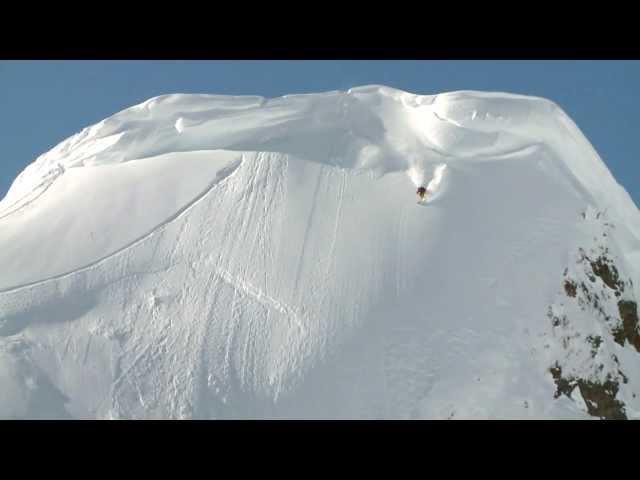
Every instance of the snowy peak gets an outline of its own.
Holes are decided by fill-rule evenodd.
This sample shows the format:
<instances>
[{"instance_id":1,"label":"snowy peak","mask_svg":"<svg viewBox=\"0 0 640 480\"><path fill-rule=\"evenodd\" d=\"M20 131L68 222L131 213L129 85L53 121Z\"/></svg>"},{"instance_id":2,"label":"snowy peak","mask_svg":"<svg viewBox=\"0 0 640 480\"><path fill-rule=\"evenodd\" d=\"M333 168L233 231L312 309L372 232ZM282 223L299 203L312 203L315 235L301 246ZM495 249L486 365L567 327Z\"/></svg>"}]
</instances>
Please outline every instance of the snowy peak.
<instances>
[{"instance_id":1,"label":"snowy peak","mask_svg":"<svg viewBox=\"0 0 640 480\"><path fill-rule=\"evenodd\" d=\"M0 363L0 386L11 392L0 404L0 416L62 416L96 418L637 418L639 390L637 296L640 225L638 210L576 126L558 106L545 99L506 94L464 91L433 95L416 95L382 86L365 86L349 90L275 98L168 94L129 108L77 134L37 159L16 179L0 210ZM416 188L425 187L425 200L416 198Z\"/></svg>"},{"instance_id":2,"label":"snowy peak","mask_svg":"<svg viewBox=\"0 0 640 480\"><path fill-rule=\"evenodd\" d=\"M506 94L465 91L426 96L416 95L382 86L366 86L339 92L287 96L268 100L261 97L232 97L213 95L164 95L127 109L75 135L42 156L19 177L9 194L10 199L18 197L21 190L29 190L53 177L61 170L75 167L118 163L171 152L201 150L272 151L348 168L372 169L381 173L407 169L414 165L468 157L493 159L539 145L561 150L569 143L583 153L582 158L563 159L570 171L590 192L613 180L607 169L577 128L556 105L545 99Z\"/></svg>"}]
</instances>

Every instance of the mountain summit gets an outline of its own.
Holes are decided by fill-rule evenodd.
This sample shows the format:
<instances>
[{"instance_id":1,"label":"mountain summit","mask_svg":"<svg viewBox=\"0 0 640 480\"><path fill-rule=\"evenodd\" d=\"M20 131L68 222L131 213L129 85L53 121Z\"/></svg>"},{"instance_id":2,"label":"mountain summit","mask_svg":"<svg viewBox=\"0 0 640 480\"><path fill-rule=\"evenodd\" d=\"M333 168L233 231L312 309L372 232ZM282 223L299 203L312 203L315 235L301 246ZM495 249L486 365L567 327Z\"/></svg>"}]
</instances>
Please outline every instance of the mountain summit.
<instances>
[{"instance_id":1,"label":"mountain summit","mask_svg":"<svg viewBox=\"0 0 640 480\"><path fill-rule=\"evenodd\" d=\"M586 418L640 418L640 334L637 308L640 256L640 213L574 122L554 103L541 98L471 91L420 96L382 86L366 86L340 91L267 99L253 96L165 95L127 109L77 133L37 159L18 176L0 206L0 417L5 418Z\"/></svg>"}]
</instances>

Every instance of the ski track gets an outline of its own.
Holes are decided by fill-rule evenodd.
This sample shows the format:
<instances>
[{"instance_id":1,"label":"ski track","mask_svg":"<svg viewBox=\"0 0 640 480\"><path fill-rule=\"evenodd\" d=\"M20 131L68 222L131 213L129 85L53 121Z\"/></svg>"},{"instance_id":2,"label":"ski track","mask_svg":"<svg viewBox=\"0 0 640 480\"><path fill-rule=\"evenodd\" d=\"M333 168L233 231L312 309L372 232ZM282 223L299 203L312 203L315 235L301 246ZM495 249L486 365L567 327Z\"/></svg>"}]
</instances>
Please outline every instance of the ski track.
<instances>
[{"instance_id":1,"label":"ski track","mask_svg":"<svg viewBox=\"0 0 640 480\"><path fill-rule=\"evenodd\" d=\"M236 277L221 269L217 269L215 273L226 283L239 291L254 299L261 304L269 308L273 308L285 316L294 320L300 329L304 330L296 309L270 296L261 290L240 277Z\"/></svg>"},{"instance_id":2,"label":"ski track","mask_svg":"<svg viewBox=\"0 0 640 480\"><path fill-rule=\"evenodd\" d=\"M335 215L335 219L331 243L330 243L327 267L324 276L325 280L329 278L331 269L334 265L335 259L335 250L342 214L346 184L346 175L343 170L339 170L340 180L338 194L337 198L338 198Z\"/></svg>"},{"instance_id":3,"label":"ski track","mask_svg":"<svg viewBox=\"0 0 640 480\"><path fill-rule=\"evenodd\" d=\"M209 349L210 327L218 308L226 308L219 304L219 294L222 290L222 283L232 287L232 300L229 306L231 317L223 326L227 342L222 369L224 377L230 382L230 391L239 394L250 375L246 369L236 372L230 353L240 332L242 312L241 294L254 300L266 310L264 319L267 323L273 310L282 314L284 318L302 328L297 312L285 303L278 300L268 293L268 280L265 273L263 290L247 280L249 266L252 262L238 275L233 275L229 269L235 262L234 258L241 253L237 247L239 238L246 238L249 225L254 225L256 234L253 239L252 247L246 252L251 256L258 255L265 264L272 255L266 247L273 221L272 213L283 197L284 175L287 164L286 159L277 159L269 154L258 154L260 160L247 172L250 179L244 192L241 203L243 207L235 211L237 216L231 215L226 219L221 237L224 243L218 252L216 261L211 263L213 270L209 276L205 290L214 292L204 328L200 356L207 365L211 354ZM200 398L206 397L209 391L208 380L202 376ZM243 347L243 358L249 362L249 350L256 347L247 343L246 338ZM239 223L239 234L237 238L229 234L231 228ZM228 412L227 402L222 401L221 409ZM254 328L252 323L248 321L243 328L250 329Z\"/></svg>"},{"instance_id":4,"label":"ski track","mask_svg":"<svg viewBox=\"0 0 640 480\"><path fill-rule=\"evenodd\" d=\"M299 283L305 257L305 252L308 241L310 228L313 221L317 202L317 197L320 185L324 176L324 167L320 167L311 201L311 208L306 225L304 234L300 253L298 257L299 260L292 291L293 291L296 298L296 303L300 299L302 292L299 287Z\"/></svg>"},{"instance_id":5,"label":"ski track","mask_svg":"<svg viewBox=\"0 0 640 480\"><path fill-rule=\"evenodd\" d=\"M55 169L45 175L43 181L34 187L31 191L27 193L0 212L0 221L14 214L35 203L54 183L58 178L64 174L64 170ZM27 198L34 193L36 191L34 198L28 200ZM19 205L8 212L6 211L17 205ZM21 203L26 199L27 199L25 203Z\"/></svg>"},{"instance_id":6,"label":"ski track","mask_svg":"<svg viewBox=\"0 0 640 480\"><path fill-rule=\"evenodd\" d=\"M83 363L82 361L83 366L86 365L88 357L89 351L91 344L92 339L92 335L89 334L83 358Z\"/></svg>"},{"instance_id":7,"label":"ski track","mask_svg":"<svg viewBox=\"0 0 640 480\"><path fill-rule=\"evenodd\" d=\"M400 214L398 227L396 228L398 240L396 246L396 270L395 274L396 278L396 296L399 300L401 296L401 292L405 289L403 272L406 272L406 259L407 237L409 210L409 206L403 206Z\"/></svg>"}]
</instances>

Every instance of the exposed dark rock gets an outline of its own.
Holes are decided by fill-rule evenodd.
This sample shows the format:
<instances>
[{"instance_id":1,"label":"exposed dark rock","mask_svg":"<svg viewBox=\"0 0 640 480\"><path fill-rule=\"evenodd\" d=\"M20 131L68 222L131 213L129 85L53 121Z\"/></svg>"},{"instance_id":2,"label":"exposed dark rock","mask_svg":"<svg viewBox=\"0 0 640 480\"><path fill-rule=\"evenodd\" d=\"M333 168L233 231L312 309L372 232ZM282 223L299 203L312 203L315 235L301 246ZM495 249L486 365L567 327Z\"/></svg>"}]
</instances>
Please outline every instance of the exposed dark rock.
<instances>
[{"instance_id":1,"label":"exposed dark rock","mask_svg":"<svg viewBox=\"0 0 640 480\"><path fill-rule=\"evenodd\" d=\"M576 283L571 280L565 280L564 287L566 294L570 297L575 297L577 292L577 288Z\"/></svg>"},{"instance_id":2,"label":"exposed dark rock","mask_svg":"<svg viewBox=\"0 0 640 480\"><path fill-rule=\"evenodd\" d=\"M590 343L592 347L591 352L591 354L592 358L596 358L595 357L599 348L602 343L602 339L600 336L596 336L589 335L586 339L588 343Z\"/></svg>"},{"instance_id":3,"label":"exposed dark rock","mask_svg":"<svg viewBox=\"0 0 640 480\"><path fill-rule=\"evenodd\" d=\"M626 339L640 353L640 336L638 332L638 320L637 305L635 301L621 300L618 304L619 313L623 323L612 331L615 341L624 347Z\"/></svg>"},{"instance_id":4,"label":"exposed dark rock","mask_svg":"<svg viewBox=\"0 0 640 480\"><path fill-rule=\"evenodd\" d=\"M556 363L550 370L556 384L556 390L554 398L564 395L570 398L573 391L576 387L579 388L580 393L585 401L589 415L602 419L623 420L627 419L625 408L623 403L615 398L618 392L619 387L619 383L610 376L602 383L595 382L579 378L569 377L563 377L561 367Z\"/></svg>"}]
</instances>

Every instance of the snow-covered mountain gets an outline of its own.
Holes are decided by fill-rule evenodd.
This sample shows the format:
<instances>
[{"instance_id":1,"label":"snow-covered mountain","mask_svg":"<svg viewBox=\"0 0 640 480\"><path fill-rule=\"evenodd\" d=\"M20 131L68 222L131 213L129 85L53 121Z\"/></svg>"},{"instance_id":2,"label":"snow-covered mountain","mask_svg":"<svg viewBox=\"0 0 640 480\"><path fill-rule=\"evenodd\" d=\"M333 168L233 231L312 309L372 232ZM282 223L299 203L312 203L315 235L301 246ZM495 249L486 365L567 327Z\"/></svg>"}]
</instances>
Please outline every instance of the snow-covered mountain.
<instances>
[{"instance_id":1,"label":"snow-covered mountain","mask_svg":"<svg viewBox=\"0 0 640 480\"><path fill-rule=\"evenodd\" d=\"M273 99L206 95L167 95L133 106L69 138L31 164L17 177L0 208L0 418L640 418L640 341L637 306L640 265L640 213L572 120L556 104L541 98L469 91L419 96L379 85ZM427 203L417 204L416 188L427 186Z\"/></svg>"}]
</instances>

